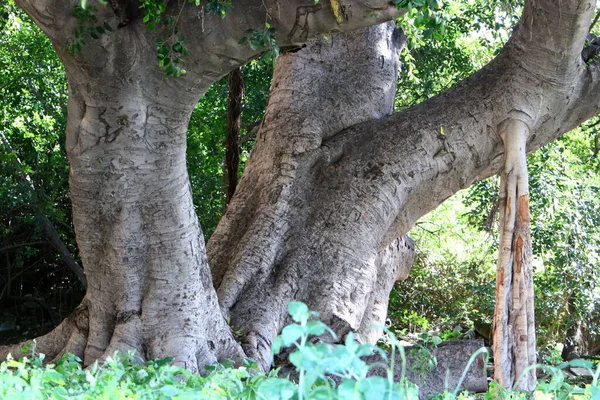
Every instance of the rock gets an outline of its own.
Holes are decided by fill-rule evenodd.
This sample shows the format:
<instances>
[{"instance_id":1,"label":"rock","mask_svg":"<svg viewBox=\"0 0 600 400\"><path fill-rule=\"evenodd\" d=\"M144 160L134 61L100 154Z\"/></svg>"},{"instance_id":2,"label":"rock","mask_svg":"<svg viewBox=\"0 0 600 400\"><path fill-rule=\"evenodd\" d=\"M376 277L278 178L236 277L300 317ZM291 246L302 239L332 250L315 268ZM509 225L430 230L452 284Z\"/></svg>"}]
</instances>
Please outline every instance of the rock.
<instances>
[{"instance_id":1,"label":"rock","mask_svg":"<svg viewBox=\"0 0 600 400\"><path fill-rule=\"evenodd\" d=\"M476 340L457 340L444 342L431 352L437 361L437 366L429 371L413 367L424 364L417 359L423 355L418 355L418 347L409 347L405 348L407 359L406 374L408 379L420 387L420 399L427 399L429 394L442 392L446 389L453 391L457 386L471 356L478 350L485 346L482 339ZM482 353L477 356L467 373L460 390L467 390L473 392L485 392L488 388L486 368L486 355ZM402 369L401 358L397 353L394 377L397 382L401 377ZM380 366L372 369L372 375L386 376L386 370ZM378 354L364 358L368 363L383 362ZM411 354L412 349L417 350Z\"/></svg>"}]
</instances>

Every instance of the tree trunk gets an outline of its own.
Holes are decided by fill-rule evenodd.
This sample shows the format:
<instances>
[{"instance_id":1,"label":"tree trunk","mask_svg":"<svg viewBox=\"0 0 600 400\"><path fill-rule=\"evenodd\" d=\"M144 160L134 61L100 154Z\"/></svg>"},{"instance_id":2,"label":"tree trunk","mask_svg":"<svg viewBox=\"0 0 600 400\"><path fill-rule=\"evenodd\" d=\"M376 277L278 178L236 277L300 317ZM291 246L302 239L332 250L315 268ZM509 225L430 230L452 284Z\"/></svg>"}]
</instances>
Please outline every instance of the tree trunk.
<instances>
[{"instance_id":1,"label":"tree trunk","mask_svg":"<svg viewBox=\"0 0 600 400\"><path fill-rule=\"evenodd\" d=\"M499 201L501 227L496 284L496 303L493 329L494 379L504 387L511 388L518 382L518 389L533 390L536 381L535 370L527 368L536 362L532 258L532 252L529 221L528 178L526 159L526 143L529 129L525 123L517 119L504 122L501 126L500 135L505 145L505 166L501 178Z\"/></svg>"},{"instance_id":2,"label":"tree trunk","mask_svg":"<svg viewBox=\"0 0 600 400\"><path fill-rule=\"evenodd\" d=\"M383 324L386 317L388 296L396 277L406 277L412 261L413 247L409 239L395 236L387 239L385 226L376 226L379 209L387 205L383 197L366 209L355 207L355 196L360 195L351 188L352 182L334 181L320 173L322 166L336 161L324 158L321 151L327 139L355 124L387 116L392 112L397 78L398 54L404 39L391 23L351 33L318 40L296 53L281 55L275 70L267 113L243 177L224 217L209 242L208 255L223 312L230 317L233 325L248 332L244 349L248 355L260 361L265 369L270 359L270 343L287 321L287 302L299 299L321 313L321 318L341 336L353 329L371 340L379 337L380 329L373 330L373 324ZM370 237L351 233L372 229ZM377 166L368 173L378 176Z\"/></svg>"},{"instance_id":3,"label":"tree trunk","mask_svg":"<svg viewBox=\"0 0 600 400\"><path fill-rule=\"evenodd\" d=\"M190 114L198 99L213 82L257 55L262 50L238 43L248 29L261 27L276 8L277 41L283 46L300 44L323 31L356 29L394 18L402 13L387 1L375 0L368 5L356 2L344 21L337 20L328 9L319 5L301 6L273 1L253 0L232 8L227 21L189 3L169 3L166 14L176 18L176 27L159 24L153 33L143 23L143 11L125 1L114 1L105 6L94 3L93 18L73 17L73 7L81 5L79 1L72 2L16 0L51 39L66 69L69 86L69 99L66 147L70 162L70 186L77 239L88 283L87 295L75 313L52 332L38 340L38 351L46 353L49 360L68 351L83 357L86 365L117 350L135 349L141 358L173 356L176 362L194 371L213 361L244 356L219 308L206 258L204 244L193 206L185 162L186 132ZM178 78L168 78L157 65L156 38L163 40L172 59L182 56L171 50L181 34L193 38L183 44L190 50L183 62L188 73ZM66 52L73 40L86 41L74 55ZM8 353L20 354L18 346L0 348L0 359ZM98 23L103 34L88 34Z\"/></svg>"},{"instance_id":4,"label":"tree trunk","mask_svg":"<svg viewBox=\"0 0 600 400\"><path fill-rule=\"evenodd\" d=\"M244 77L242 67L232 70L229 75L228 86L229 90L228 101L227 122L228 120L227 135L225 141L225 150L226 148L225 160L226 205L229 203L235 192L238 183L238 179L240 155L240 148L239 139L241 124L242 102L244 95Z\"/></svg>"},{"instance_id":5,"label":"tree trunk","mask_svg":"<svg viewBox=\"0 0 600 400\"><path fill-rule=\"evenodd\" d=\"M193 206L185 158L187 125L198 96L180 90L184 82L165 79L161 70L150 72L137 68L124 80L118 68L127 68L127 61L135 62L135 54L114 69L111 65L89 70L68 62L72 58L63 52L69 81L69 96L66 146L70 164L70 186L75 232L88 284L86 294L74 317L64 322L62 326L38 341L38 351L46 353L49 359L68 351L83 357L85 366L116 351L135 349L141 359L173 356L176 363L194 371L217 360L240 357L243 353L221 313L206 259L204 242Z\"/></svg>"},{"instance_id":6,"label":"tree trunk","mask_svg":"<svg viewBox=\"0 0 600 400\"><path fill-rule=\"evenodd\" d=\"M93 97L85 96L71 85L72 98L83 97L81 103L70 102L69 116L81 116L78 132L70 132L68 152L71 166L70 185L77 239L88 278L88 290L83 303L89 310L89 334L85 354L86 363L118 350L133 348L143 355L151 358L172 355L191 370L230 354L235 342L225 321L220 314L205 257L204 243L193 206L185 159L187 121L194 103L183 107L173 103L161 104L131 88L122 93L119 87L98 89Z\"/></svg>"}]
</instances>

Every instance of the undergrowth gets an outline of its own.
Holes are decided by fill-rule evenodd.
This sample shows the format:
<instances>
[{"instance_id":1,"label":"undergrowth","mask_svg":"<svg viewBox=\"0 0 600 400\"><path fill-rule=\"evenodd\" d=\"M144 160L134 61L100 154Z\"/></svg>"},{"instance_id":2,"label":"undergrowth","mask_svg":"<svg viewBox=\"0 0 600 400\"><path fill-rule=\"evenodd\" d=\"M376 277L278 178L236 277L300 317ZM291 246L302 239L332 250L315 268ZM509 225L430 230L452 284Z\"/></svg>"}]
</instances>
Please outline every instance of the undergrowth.
<instances>
[{"instance_id":1,"label":"undergrowth","mask_svg":"<svg viewBox=\"0 0 600 400\"><path fill-rule=\"evenodd\" d=\"M386 352L372 345L357 343L352 334L348 334L344 344L312 343L308 338L329 333L335 339L335 334L323 323L315 319L318 315L299 302L291 302L288 309L295 323L284 328L272 345L273 355L285 348L290 348L289 360L295 368L297 378L283 377L277 369L266 373L258 372L258 366L248 359L238 368L231 363L216 364L205 367L206 374L196 375L173 364L171 358L158 359L140 363L134 353L116 353L102 364L95 363L84 369L79 358L71 354L64 354L56 364L44 364L44 355L36 352L34 346L28 349L29 356L16 360L10 358L0 364L0 399L7 399L182 399L315 399L418 399L419 387L402 376L395 381L393 367L399 358L405 372L405 352L392 332L387 332L390 351ZM538 365L533 367L543 369L550 378L539 382L534 393L508 391L492 383L487 393L475 395L458 392L460 387L430 396L435 399L524 399L529 398L554 399L581 398L600 399L600 387L598 383L600 368L585 360L576 360L554 367ZM568 384L560 368L570 367L587 368L592 375L591 382L582 387ZM386 362L387 376L368 376L373 365L368 365L360 358L377 351ZM481 349L471 357L471 361L485 349Z\"/></svg>"}]
</instances>

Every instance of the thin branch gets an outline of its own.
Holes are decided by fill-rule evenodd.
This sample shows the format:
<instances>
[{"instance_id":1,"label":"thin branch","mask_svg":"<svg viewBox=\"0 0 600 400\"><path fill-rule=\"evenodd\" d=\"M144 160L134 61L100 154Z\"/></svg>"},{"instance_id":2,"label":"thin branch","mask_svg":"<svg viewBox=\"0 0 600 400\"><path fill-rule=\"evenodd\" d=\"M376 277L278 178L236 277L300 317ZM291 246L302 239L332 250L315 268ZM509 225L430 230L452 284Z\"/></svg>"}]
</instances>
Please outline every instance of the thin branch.
<instances>
[{"instance_id":1,"label":"thin branch","mask_svg":"<svg viewBox=\"0 0 600 400\"><path fill-rule=\"evenodd\" d=\"M600 17L600 9L596 14L595 18L594 19L589 28L588 33L591 33L592 30L595 25Z\"/></svg>"},{"instance_id":2,"label":"thin branch","mask_svg":"<svg viewBox=\"0 0 600 400\"><path fill-rule=\"evenodd\" d=\"M0 252L2 252L16 248L18 248L28 246L33 246L41 244L45 244L47 242L41 241L33 241L35 242L20 243L7 246L0 248Z\"/></svg>"},{"instance_id":3,"label":"thin branch","mask_svg":"<svg viewBox=\"0 0 600 400\"><path fill-rule=\"evenodd\" d=\"M83 269L69 251L65 244L60 237L56 229L47 216L43 214L40 206L36 188L30 176L26 173L20 172L19 175L21 179L27 186L31 192L32 196L32 199L36 206L36 212L39 218L41 224L50 244L57 250L62 260L71 270L77 277L83 286L87 288L87 281ZM15 152L3 132L0 131L0 138L6 149L9 153ZM19 168L22 168L22 164L19 158L15 156L15 161L18 165Z\"/></svg>"}]
</instances>

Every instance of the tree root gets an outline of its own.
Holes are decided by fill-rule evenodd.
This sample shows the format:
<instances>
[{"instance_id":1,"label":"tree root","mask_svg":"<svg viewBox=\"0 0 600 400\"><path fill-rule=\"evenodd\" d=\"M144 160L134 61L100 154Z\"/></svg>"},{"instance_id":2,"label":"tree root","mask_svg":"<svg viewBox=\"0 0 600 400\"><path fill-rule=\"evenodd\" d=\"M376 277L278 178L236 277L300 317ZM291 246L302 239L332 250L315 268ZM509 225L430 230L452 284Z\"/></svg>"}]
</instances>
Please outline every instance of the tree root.
<instances>
[{"instance_id":1,"label":"tree root","mask_svg":"<svg viewBox=\"0 0 600 400\"><path fill-rule=\"evenodd\" d=\"M202 372L205 365L226 359L233 359L240 364L245 355L241 347L231 338L220 338L216 340L206 340L191 334L167 332L163 335L143 336L142 322L138 316L131 318L127 322L118 323L114 326L108 343L99 347L98 340L94 340L90 334L90 322L89 311L84 302L67 318L53 330L47 334L37 338L13 345L0 346L0 361L6 360L9 354L15 359L31 355L32 352L45 354L44 363L55 363L66 353L70 353L82 359L85 367L114 355L115 351L125 353L133 349L137 360L142 363L149 359L173 356L174 364L187 369L194 373Z\"/></svg>"}]
</instances>

